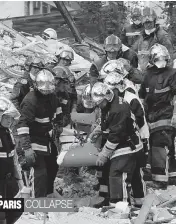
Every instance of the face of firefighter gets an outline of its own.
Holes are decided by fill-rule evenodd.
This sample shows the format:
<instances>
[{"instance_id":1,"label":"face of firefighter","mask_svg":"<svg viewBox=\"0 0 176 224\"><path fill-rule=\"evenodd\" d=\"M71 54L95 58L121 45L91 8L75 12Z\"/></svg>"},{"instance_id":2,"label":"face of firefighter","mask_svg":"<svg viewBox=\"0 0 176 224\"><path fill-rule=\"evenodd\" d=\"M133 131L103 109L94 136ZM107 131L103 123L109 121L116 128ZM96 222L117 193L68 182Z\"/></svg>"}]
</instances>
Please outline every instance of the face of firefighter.
<instances>
[{"instance_id":1,"label":"face of firefighter","mask_svg":"<svg viewBox=\"0 0 176 224\"><path fill-rule=\"evenodd\" d=\"M14 118L11 116L7 114L4 114L1 119L1 125L6 128L10 128L14 122Z\"/></svg>"},{"instance_id":2,"label":"face of firefighter","mask_svg":"<svg viewBox=\"0 0 176 224\"><path fill-rule=\"evenodd\" d=\"M41 69L36 67L31 67L30 73L35 76Z\"/></svg>"},{"instance_id":3,"label":"face of firefighter","mask_svg":"<svg viewBox=\"0 0 176 224\"><path fill-rule=\"evenodd\" d=\"M147 20L144 24L144 28L146 32L147 31L151 33L155 30L155 23L156 22Z\"/></svg>"},{"instance_id":4,"label":"face of firefighter","mask_svg":"<svg viewBox=\"0 0 176 224\"><path fill-rule=\"evenodd\" d=\"M71 64L71 60L63 58L61 58L59 64L65 66L70 66Z\"/></svg>"},{"instance_id":5,"label":"face of firefighter","mask_svg":"<svg viewBox=\"0 0 176 224\"><path fill-rule=\"evenodd\" d=\"M138 25L142 23L141 21L141 17L140 16L136 16L132 18L133 23L136 25Z\"/></svg>"},{"instance_id":6,"label":"face of firefighter","mask_svg":"<svg viewBox=\"0 0 176 224\"><path fill-rule=\"evenodd\" d=\"M110 60L115 60L117 57L119 53L120 52L116 51L111 52L107 51L107 58Z\"/></svg>"}]
</instances>

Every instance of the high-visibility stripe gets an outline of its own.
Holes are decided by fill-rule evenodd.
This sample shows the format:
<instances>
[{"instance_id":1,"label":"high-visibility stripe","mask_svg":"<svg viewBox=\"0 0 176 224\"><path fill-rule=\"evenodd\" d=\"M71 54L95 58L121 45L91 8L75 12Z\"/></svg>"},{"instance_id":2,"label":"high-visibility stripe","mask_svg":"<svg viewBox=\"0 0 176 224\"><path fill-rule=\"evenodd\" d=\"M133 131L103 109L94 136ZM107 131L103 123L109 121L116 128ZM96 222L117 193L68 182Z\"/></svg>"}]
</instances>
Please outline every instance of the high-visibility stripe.
<instances>
[{"instance_id":1,"label":"high-visibility stripe","mask_svg":"<svg viewBox=\"0 0 176 224\"><path fill-rule=\"evenodd\" d=\"M54 113L54 118L56 118L56 113Z\"/></svg>"},{"instance_id":2,"label":"high-visibility stripe","mask_svg":"<svg viewBox=\"0 0 176 224\"><path fill-rule=\"evenodd\" d=\"M27 134L29 134L29 127L20 127L22 128L18 128L17 131L18 135Z\"/></svg>"},{"instance_id":3,"label":"high-visibility stripe","mask_svg":"<svg viewBox=\"0 0 176 224\"><path fill-rule=\"evenodd\" d=\"M162 181L167 182L168 180L168 175L164 175L152 174L152 180L157 181Z\"/></svg>"},{"instance_id":4,"label":"high-visibility stripe","mask_svg":"<svg viewBox=\"0 0 176 224\"><path fill-rule=\"evenodd\" d=\"M148 123L149 127L151 130L158 127L165 126L171 126L171 120L170 119L166 119L164 120L160 120L156 122L150 123Z\"/></svg>"},{"instance_id":5,"label":"high-visibility stripe","mask_svg":"<svg viewBox=\"0 0 176 224\"><path fill-rule=\"evenodd\" d=\"M68 101L63 99L62 102L62 103L66 105L68 102Z\"/></svg>"},{"instance_id":6,"label":"high-visibility stripe","mask_svg":"<svg viewBox=\"0 0 176 224\"><path fill-rule=\"evenodd\" d=\"M47 152L48 150L47 146L44 146L36 143L32 143L31 145L33 150L40 151Z\"/></svg>"},{"instance_id":7,"label":"high-visibility stripe","mask_svg":"<svg viewBox=\"0 0 176 224\"><path fill-rule=\"evenodd\" d=\"M168 176L171 177L176 177L176 172L169 172Z\"/></svg>"},{"instance_id":8,"label":"high-visibility stripe","mask_svg":"<svg viewBox=\"0 0 176 224\"><path fill-rule=\"evenodd\" d=\"M144 177L144 175L143 168L140 168L140 172L142 185L143 191L144 196L146 196L147 191L146 188L146 184L143 177Z\"/></svg>"},{"instance_id":9,"label":"high-visibility stripe","mask_svg":"<svg viewBox=\"0 0 176 224\"><path fill-rule=\"evenodd\" d=\"M107 130L103 131L103 133L109 133L110 130L109 129L105 129Z\"/></svg>"},{"instance_id":10,"label":"high-visibility stripe","mask_svg":"<svg viewBox=\"0 0 176 224\"><path fill-rule=\"evenodd\" d=\"M46 123L50 122L50 121L49 117L45 118L39 119L41 118L35 118L35 122L36 121L40 123Z\"/></svg>"},{"instance_id":11,"label":"high-visibility stripe","mask_svg":"<svg viewBox=\"0 0 176 224\"><path fill-rule=\"evenodd\" d=\"M99 192L108 193L108 186L106 185L100 185L100 187Z\"/></svg>"},{"instance_id":12,"label":"high-visibility stripe","mask_svg":"<svg viewBox=\"0 0 176 224\"><path fill-rule=\"evenodd\" d=\"M140 35L140 32L130 32L126 33L126 36L133 36Z\"/></svg>"},{"instance_id":13,"label":"high-visibility stripe","mask_svg":"<svg viewBox=\"0 0 176 224\"><path fill-rule=\"evenodd\" d=\"M149 88L146 88L146 92L149 92Z\"/></svg>"},{"instance_id":14,"label":"high-visibility stripe","mask_svg":"<svg viewBox=\"0 0 176 224\"><path fill-rule=\"evenodd\" d=\"M12 150L11 153L7 154L6 152L0 152L0 158L2 158L13 157L14 155L14 150Z\"/></svg>"},{"instance_id":15,"label":"high-visibility stripe","mask_svg":"<svg viewBox=\"0 0 176 224\"><path fill-rule=\"evenodd\" d=\"M122 183L123 197L123 201L127 201L128 197L127 189L127 185L126 181L127 177L127 173L123 173L122 176Z\"/></svg>"},{"instance_id":16,"label":"high-visibility stripe","mask_svg":"<svg viewBox=\"0 0 176 224\"><path fill-rule=\"evenodd\" d=\"M136 144L136 148L137 149L133 150L129 147L127 147L115 150L113 154L110 159L114 158L115 157L127 154L135 153L139 151L143 148L143 145L141 141L137 146Z\"/></svg>"},{"instance_id":17,"label":"high-visibility stripe","mask_svg":"<svg viewBox=\"0 0 176 224\"><path fill-rule=\"evenodd\" d=\"M61 113L62 113L62 108L60 107L58 107L56 111L56 113L57 115Z\"/></svg>"},{"instance_id":18,"label":"high-visibility stripe","mask_svg":"<svg viewBox=\"0 0 176 224\"><path fill-rule=\"evenodd\" d=\"M105 143L105 148L106 146L109 150L110 149L114 150L117 146L119 143L113 143L107 140L106 145Z\"/></svg>"},{"instance_id":19,"label":"high-visibility stripe","mask_svg":"<svg viewBox=\"0 0 176 224\"><path fill-rule=\"evenodd\" d=\"M170 91L172 89L170 87L166 87L166 88L159 90L155 89L154 92L155 93L162 93Z\"/></svg>"},{"instance_id":20,"label":"high-visibility stripe","mask_svg":"<svg viewBox=\"0 0 176 224\"><path fill-rule=\"evenodd\" d=\"M138 55L149 55L149 51L147 51L141 50L143 51L138 51Z\"/></svg>"}]
</instances>

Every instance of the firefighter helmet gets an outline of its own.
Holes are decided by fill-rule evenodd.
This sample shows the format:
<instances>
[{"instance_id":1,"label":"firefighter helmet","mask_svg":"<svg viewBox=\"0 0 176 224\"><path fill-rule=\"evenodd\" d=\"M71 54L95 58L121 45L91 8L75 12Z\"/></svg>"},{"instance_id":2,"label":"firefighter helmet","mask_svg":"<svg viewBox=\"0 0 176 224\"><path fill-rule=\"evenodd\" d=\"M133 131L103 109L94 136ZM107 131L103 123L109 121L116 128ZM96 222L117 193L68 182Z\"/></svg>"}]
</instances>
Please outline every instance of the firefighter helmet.
<instances>
[{"instance_id":1,"label":"firefighter helmet","mask_svg":"<svg viewBox=\"0 0 176 224\"><path fill-rule=\"evenodd\" d=\"M123 58L120 58L116 60L111 60L104 64L100 72L100 78L103 79L111 72L116 72L120 73L125 77L129 72L131 68L130 61Z\"/></svg>"},{"instance_id":2,"label":"firefighter helmet","mask_svg":"<svg viewBox=\"0 0 176 224\"><path fill-rule=\"evenodd\" d=\"M44 30L42 36L47 39L57 39L57 33L54 29L50 28L48 28Z\"/></svg>"},{"instance_id":3,"label":"firefighter helmet","mask_svg":"<svg viewBox=\"0 0 176 224\"><path fill-rule=\"evenodd\" d=\"M154 10L149 7L145 7L142 11L142 22L144 23L148 21L152 22L155 21L156 21L157 17L157 16Z\"/></svg>"},{"instance_id":4,"label":"firefighter helmet","mask_svg":"<svg viewBox=\"0 0 176 224\"><path fill-rule=\"evenodd\" d=\"M33 81L35 81L35 77L34 73L38 73L39 71L40 70L45 67L44 66L45 63L43 59L38 57L30 57L25 61L25 65L24 65L26 70L30 71L33 66L33 68L36 68L36 72L33 72L33 74L30 72L30 76Z\"/></svg>"},{"instance_id":5,"label":"firefighter helmet","mask_svg":"<svg viewBox=\"0 0 176 224\"><path fill-rule=\"evenodd\" d=\"M118 52L122 47L122 43L120 39L116 36L112 34L113 35L108 36L105 40L104 45L105 51L110 52Z\"/></svg>"},{"instance_id":6,"label":"firefighter helmet","mask_svg":"<svg viewBox=\"0 0 176 224\"><path fill-rule=\"evenodd\" d=\"M142 19L142 10L138 7L136 7L132 9L131 14L131 19L134 21L138 20L141 21Z\"/></svg>"},{"instance_id":7,"label":"firefighter helmet","mask_svg":"<svg viewBox=\"0 0 176 224\"><path fill-rule=\"evenodd\" d=\"M119 84L123 83L123 76L120 74L116 72L110 72L112 73L108 74L104 80L104 83L109 86L110 89L114 89L118 87Z\"/></svg>"},{"instance_id":8,"label":"firefighter helmet","mask_svg":"<svg viewBox=\"0 0 176 224\"><path fill-rule=\"evenodd\" d=\"M114 94L112 90L105 84L100 82L97 82L97 84L96 82L92 88L92 100L93 100L95 104L99 105L103 100L108 99L106 100L111 101L113 98Z\"/></svg>"},{"instance_id":9,"label":"firefighter helmet","mask_svg":"<svg viewBox=\"0 0 176 224\"><path fill-rule=\"evenodd\" d=\"M95 107L95 104L92 99L91 92L92 89L90 84L88 84L85 88L82 95L82 102L84 107L87 108L91 109Z\"/></svg>"},{"instance_id":10,"label":"firefighter helmet","mask_svg":"<svg viewBox=\"0 0 176 224\"><path fill-rule=\"evenodd\" d=\"M53 93L55 89L55 83L53 74L49 71L45 69L44 69L38 73L35 80L35 85L38 91L42 93L43 95L47 95Z\"/></svg>"},{"instance_id":11,"label":"firefighter helmet","mask_svg":"<svg viewBox=\"0 0 176 224\"><path fill-rule=\"evenodd\" d=\"M150 48L149 59L150 64L154 64L153 65L158 62L161 61L166 61L166 65L168 63L171 58L170 59L170 55L166 47L157 43L155 44Z\"/></svg>"},{"instance_id":12,"label":"firefighter helmet","mask_svg":"<svg viewBox=\"0 0 176 224\"><path fill-rule=\"evenodd\" d=\"M72 48L71 47L67 47L63 49L59 54L60 58L67 59L68 60L72 60L70 61L74 60L74 53Z\"/></svg>"}]
</instances>

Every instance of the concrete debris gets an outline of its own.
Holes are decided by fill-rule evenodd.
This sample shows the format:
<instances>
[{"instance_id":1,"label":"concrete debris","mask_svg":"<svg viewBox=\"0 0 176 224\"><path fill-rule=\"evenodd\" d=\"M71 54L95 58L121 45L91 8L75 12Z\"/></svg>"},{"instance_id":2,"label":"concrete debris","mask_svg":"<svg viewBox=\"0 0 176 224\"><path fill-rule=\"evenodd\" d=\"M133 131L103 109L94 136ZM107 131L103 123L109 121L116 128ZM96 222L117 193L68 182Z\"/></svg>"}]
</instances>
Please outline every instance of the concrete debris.
<instances>
[{"instance_id":1,"label":"concrete debris","mask_svg":"<svg viewBox=\"0 0 176 224\"><path fill-rule=\"evenodd\" d=\"M98 193L95 189L94 191L95 186L98 184L98 181L95 175L90 173L82 168L81 169L69 168L69 169L64 168L64 170L63 179L59 178L56 178L55 182L55 186L56 190L61 188L62 190L61 196L68 198L78 198L93 197L98 195Z\"/></svg>"}]
</instances>

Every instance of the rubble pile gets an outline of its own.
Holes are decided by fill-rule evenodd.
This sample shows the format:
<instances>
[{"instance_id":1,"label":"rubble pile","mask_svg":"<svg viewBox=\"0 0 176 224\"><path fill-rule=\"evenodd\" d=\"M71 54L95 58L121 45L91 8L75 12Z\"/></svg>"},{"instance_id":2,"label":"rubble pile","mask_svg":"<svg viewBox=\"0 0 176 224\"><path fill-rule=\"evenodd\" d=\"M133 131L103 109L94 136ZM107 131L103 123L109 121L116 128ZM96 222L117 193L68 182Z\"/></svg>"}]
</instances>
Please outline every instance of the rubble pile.
<instances>
[{"instance_id":1,"label":"rubble pile","mask_svg":"<svg viewBox=\"0 0 176 224\"><path fill-rule=\"evenodd\" d=\"M62 179L60 178L56 178L55 184L55 188L63 197L68 198L78 198L93 197L98 195L98 191L96 191L96 188L98 184L98 181L96 177L95 172L94 170L89 171L88 172L86 168L81 168L78 170L74 168L65 168L64 170L64 174Z\"/></svg>"}]
</instances>

